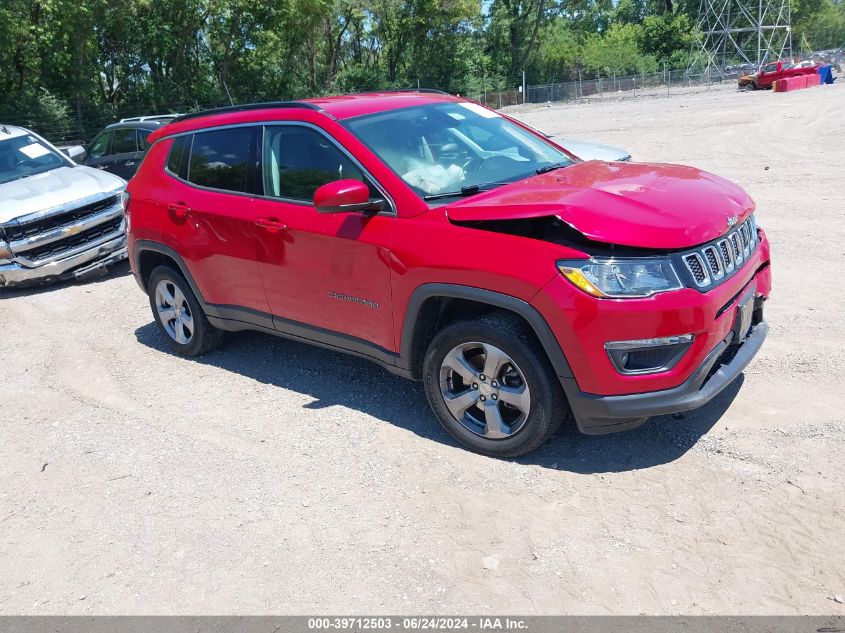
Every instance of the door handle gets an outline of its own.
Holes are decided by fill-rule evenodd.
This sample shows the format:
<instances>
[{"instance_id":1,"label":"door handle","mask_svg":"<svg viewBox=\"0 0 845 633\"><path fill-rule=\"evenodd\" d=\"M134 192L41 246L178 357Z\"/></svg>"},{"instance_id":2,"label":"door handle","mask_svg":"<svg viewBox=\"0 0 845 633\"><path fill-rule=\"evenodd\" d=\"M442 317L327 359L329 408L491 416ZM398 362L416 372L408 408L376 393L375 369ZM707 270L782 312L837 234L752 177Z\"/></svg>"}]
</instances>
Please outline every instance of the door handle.
<instances>
[{"instance_id":1,"label":"door handle","mask_svg":"<svg viewBox=\"0 0 845 633\"><path fill-rule=\"evenodd\" d=\"M278 233L287 230L287 225L275 218L263 218L255 221L255 225L266 230L271 233Z\"/></svg>"},{"instance_id":2,"label":"door handle","mask_svg":"<svg viewBox=\"0 0 845 633\"><path fill-rule=\"evenodd\" d=\"M183 203L171 203L167 205L167 209L173 221L178 223L183 222L187 219L190 214L191 210L188 206Z\"/></svg>"},{"instance_id":3,"label":"door handle","mask_svg":"<svg viewBox=\"0 0 845 633\"><path fill-rule=\"evenodd\" d=\"M134 160L132 161L128 161L123 164L126 166L133 166L135 165L135 161Z\"/></svg>"}]
</instances>

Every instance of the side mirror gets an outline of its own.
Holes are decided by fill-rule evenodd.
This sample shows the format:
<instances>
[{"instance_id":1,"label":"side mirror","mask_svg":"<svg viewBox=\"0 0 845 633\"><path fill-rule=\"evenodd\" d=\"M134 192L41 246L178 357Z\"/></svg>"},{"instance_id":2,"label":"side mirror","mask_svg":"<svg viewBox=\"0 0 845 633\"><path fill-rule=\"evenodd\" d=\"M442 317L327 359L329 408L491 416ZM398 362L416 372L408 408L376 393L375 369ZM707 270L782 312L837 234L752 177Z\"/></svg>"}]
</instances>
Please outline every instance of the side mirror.
<instances>
[{"instance_id":1,"label":"side mirror","mask_svg":"<svg viewBox=\"0 0 845 633\"><path fill-rule=\"evenodd\" d=\"M86 151L84 147L79 145L61 148L61 151L72 160L75 162L80 163L85 159L86 155Z\"/></svg>"},{"instance_id":2,"label":"side mirror","mask_svg":"<svg viewBox=\"0 0 845 633\"><path fill-rule=\"evenodd\" d=\"M317 189L314 194L313 203L318 212L327 214L348 212L379 211L383 208L383 200L371 200L369 196L369 187L361 181L350 179L344 179L325 184Z\"/></svg>"}]
</instances>

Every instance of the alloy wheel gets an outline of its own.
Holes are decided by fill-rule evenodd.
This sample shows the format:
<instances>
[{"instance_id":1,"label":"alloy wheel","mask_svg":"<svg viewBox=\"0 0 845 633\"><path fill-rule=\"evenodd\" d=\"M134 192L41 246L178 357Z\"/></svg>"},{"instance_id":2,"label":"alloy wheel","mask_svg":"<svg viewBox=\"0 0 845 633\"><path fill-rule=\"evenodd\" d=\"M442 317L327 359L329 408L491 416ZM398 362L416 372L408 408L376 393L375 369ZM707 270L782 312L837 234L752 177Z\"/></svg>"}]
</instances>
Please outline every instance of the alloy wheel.
<instances>
[{"instance_id":1,"label":"alloy wheel","mask_svg":"<svg viewBox=\"0 0 845 633\"><path fill-rule=\"evenodd\" d=\"M488 343L470 342L455 346L442 360L439 378L440 390L446 406L453 417L469 431L484 438L496 440L511 437L522 428L529 415L531 402L530 390L523 373L514 361L504 351Z\"/></svg>"},{"instance_id":2,"label":"alloy wheel","mask_svg":"<svg viewBox=\"0 0 845 633\"><path fill-rule=\"evenodd\" d=\"M178 286L171 280L163 279L156 285L155 296L155 304L159 319L168 335L177 343L185 345L191 342L194 334L194 322L190 307L184 294Z\"/></svg>"}]
</instances>

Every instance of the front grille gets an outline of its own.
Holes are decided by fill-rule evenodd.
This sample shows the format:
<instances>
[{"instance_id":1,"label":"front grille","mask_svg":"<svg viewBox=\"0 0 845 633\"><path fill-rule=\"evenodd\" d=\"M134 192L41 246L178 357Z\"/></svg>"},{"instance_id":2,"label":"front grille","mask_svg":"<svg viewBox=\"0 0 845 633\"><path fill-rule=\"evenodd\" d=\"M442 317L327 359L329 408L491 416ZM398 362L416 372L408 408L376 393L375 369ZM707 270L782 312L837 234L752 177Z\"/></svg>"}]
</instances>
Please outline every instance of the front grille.
<instances>
[{"instance_id":1,"label":"front grille","mask_svg":"<svg viewBox=\"0 0 845 633\"><path fill-rule=\"evenodd\" d=\"M694 279L697 285L702 286L709 284L709 275L706 271L702 257L697 253L692 253L692 254L684 256L684 260Z\"/></svg>"},{"instance_id":2,"label":"front grille","mask_svg":"<svg viewBox=\"0 0 845 633\"><path fill-rule=\"evenodd\" d=\"M124 217L120 215L113 219L70 237L36 248L26 251L25 255L26 259L36 263L59 256L66 252L105 237L120 230Z\"/></svg>"},{"instance_id":3,"label":"front grille","mask_svg":"<svg viewBox=\"0 0 845 633\"><path fill-rule=\"evenodd\" d=\"M749 219L726 235L693 251L682 253L680 257L696 286L701 289L707 289L731 277L741 268L741 264L748 259L758 245L757 231L753 215Z\"/></svg>"},{"instance_id":4,"label":"front grille","mask_svg":"<svg viewBox=\"0 0 845 633\"><path fill-rule=\"evenodd\" d=\"M5 238L8 243L34 237L53 229L71 226L101 212L110 207L119 203L120 196L116 195L78 208L21 224L8 225L4 227Z\"/></svg>"}]
</instances>

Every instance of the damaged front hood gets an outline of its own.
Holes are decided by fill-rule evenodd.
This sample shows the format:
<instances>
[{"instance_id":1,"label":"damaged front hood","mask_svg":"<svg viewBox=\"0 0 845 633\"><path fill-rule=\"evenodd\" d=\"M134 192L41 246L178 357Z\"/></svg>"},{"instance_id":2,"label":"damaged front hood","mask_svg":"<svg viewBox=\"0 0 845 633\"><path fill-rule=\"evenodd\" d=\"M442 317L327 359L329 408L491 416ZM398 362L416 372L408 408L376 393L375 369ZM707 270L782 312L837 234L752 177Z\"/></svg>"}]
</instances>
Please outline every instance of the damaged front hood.
<instances>
[{"instance_id":1,"label":"damaged front hood","mask_svg":"<svg viewBox=\"0 0 845 633\"><path fill-rule=\"evenodd\" d=\"M605 243L645 248L676 249L698 245L723 235L733 223L740 223L753 211L754 203L743 189L723 178L689 167L674 165L588 161L533 177L464 199L447 206L446 213L450 220L458 222L512 220L556 216L589 239Z\"/></svg>"}]
</instances>

